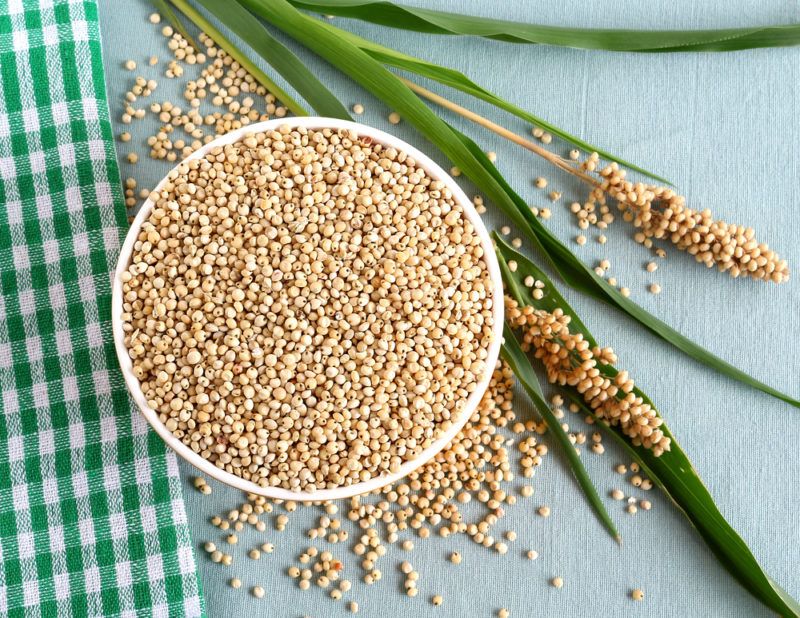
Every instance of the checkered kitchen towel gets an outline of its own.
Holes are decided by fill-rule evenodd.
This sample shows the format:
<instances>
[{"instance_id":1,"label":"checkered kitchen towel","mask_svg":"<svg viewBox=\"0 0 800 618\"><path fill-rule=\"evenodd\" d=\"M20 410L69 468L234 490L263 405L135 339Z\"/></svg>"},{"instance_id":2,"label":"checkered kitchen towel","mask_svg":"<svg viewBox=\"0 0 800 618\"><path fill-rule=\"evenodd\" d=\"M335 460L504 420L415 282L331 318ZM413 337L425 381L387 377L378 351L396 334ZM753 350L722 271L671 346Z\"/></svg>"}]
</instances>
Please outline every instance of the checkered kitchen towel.
<instances>
[{"instance_id":1,"label":"checkered kitchen towel","mask_svg":"<svg viewBox=\"0 0 800 618\"><path fill-rule=\"evenodd\" d=\"M105 94L96 0L0 0L0 616L98 616L201 615L202 603L175 459L131 405L114 353L110 320L110 275L127 225Z\"/></svg>"}]
</instances>

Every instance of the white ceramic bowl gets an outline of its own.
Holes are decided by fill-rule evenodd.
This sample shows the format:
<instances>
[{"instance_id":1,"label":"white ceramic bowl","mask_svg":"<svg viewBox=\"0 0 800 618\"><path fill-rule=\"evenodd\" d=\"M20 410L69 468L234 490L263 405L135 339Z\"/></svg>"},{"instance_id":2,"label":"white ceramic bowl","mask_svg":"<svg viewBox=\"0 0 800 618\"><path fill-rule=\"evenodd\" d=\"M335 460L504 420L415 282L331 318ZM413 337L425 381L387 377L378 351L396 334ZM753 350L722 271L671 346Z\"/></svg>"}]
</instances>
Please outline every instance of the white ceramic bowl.
<instances>
[{"instance_id":1,"label":"white ceramic bowl","mask_svg":"<svg viewBox=\"0 0 800 618\"><path fill-rule=\"evenodd\" d=\"M366 493L399 480L431 459L453 439L471 416L487 388L499 354L502 336L504 306L501 275L490 237L471 201L451 177L426 155L398 138L375 128L353 122L321 117L294 117L256 123L231 132L214 140L193 153L186 160L202 158L211 148L239 141L247 133L266 131L288 124L293 127L347 129L355 130L359 135L372 137L373 141L393 147L408 154L433 178L444 182L471 222L480 237L494 290L493 303L494 335L489 347L485 374L469 397L458 419L447 431L416 458L404 463L396 473L376 477L367 481L332 489L322 489L311 492L294 492L278 487L263 487L223 470L193 451L170 432L160 420L157 412L148 405L138 380L133 373L131 360L125 347L122 320L122 287L121 274L128 267L136 238L143 223L154 206L149 199L145 201L130 228L120 254L112 286L112 325L117 355L130 393L146 419L168 446L206 475L243 491L278 499L300 501L334 500Z\"/></svg>"}]
</instances>

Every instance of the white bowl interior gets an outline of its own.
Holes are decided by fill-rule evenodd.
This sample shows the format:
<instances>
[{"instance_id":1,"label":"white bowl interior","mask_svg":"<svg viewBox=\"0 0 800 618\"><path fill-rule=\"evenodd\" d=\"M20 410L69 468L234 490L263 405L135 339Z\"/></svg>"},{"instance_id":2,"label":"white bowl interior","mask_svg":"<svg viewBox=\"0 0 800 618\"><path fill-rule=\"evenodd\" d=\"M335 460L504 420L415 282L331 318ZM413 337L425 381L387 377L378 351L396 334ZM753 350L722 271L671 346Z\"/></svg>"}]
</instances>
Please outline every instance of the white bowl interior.
<instances>
[{"instance_id":1,"label":"white bowl interior","mask_svg":"<svg viewBox=\"0 0 800 618\"><path fill-rule=\"evenodd\" d=\"M128 389L145 418L167 445L204 474L243 491L276 499L300 501L319 501L341 499L370 492L401 479L431 459L453 439L472 415L486 390L499 354L502 339L503 317L503 298L501 273L490 237L471 201L450 175L427 156L412 146L394 136L372 127L338 119L318 117L294 117L255 123L231 132L208 143L183 161L202 158L212 148L240 141L246 134L274 130L283 125L313 129L352 129L362 136L369 136L376 142L393 147L408 154L433 178L444 182L471 222L480 238L491 279L494 283L493 304L494 332L489 346L485 373L467 400L460 416L444 434L420 453L418 457L403 464L396 473L378 476L367 481L331 489L322 489L311 492L294 492L278 487L264 487L223 470L193 451L170 432L160 420L158 413L148 405L139 382L132 370L132 362L125 347L122 319L122 286L121 273L127 269L139 230L153 208L153 202L146 200L132 223L120 253L112 285L112 326L116 351ZM164 184L166 178L157 186L157 190Z\"/></svg>"}]
</instances>

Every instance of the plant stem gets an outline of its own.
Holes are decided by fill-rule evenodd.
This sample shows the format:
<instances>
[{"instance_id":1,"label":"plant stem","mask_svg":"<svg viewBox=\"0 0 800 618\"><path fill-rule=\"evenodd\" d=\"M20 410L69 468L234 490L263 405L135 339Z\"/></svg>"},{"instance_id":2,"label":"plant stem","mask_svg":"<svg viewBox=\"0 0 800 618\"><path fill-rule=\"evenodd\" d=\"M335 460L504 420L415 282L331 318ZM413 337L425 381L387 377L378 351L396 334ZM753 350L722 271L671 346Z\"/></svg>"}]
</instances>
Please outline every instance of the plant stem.
<instances>
[{"instance_id":1,"label":"plant stem","mask_svg":"<svg viewBox=\"0 0 800 618\"><path fill-rule=\"evenodd\" d=\"M435 93L405 78L398 78L413 91L423 97L472 121L521 146L543 158L557 167L579 178L592 186L599 186L600 182L576 168L561 157L533 142L516 134L496 123Z\"/></svg>"},{"instance_id":2,"label":"plant stem","mask_svg":"<svg viewBox=\"0 0 800 618\"><path fill-rule=\"evenodd\" d=\"M302 105L281 88L232 43L197 10L185 0L169 0L180 11L202 31L204 32L232 57L262 85L287 107L294 114L300 116L307 116L308 112L304 109Z\"/></svg>"}]
</instances>

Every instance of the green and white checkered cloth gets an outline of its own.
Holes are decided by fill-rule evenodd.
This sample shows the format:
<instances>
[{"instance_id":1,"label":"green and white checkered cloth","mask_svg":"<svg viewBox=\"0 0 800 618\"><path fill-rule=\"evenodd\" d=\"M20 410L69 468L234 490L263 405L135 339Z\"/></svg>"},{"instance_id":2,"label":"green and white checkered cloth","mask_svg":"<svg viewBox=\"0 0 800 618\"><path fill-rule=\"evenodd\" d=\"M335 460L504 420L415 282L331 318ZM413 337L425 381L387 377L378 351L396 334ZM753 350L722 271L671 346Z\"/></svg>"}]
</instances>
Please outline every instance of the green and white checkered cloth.
<instances>
[{"instance_id":1,"label":"green and white checkered cloth","mask_svg":"<svg viewBox=\"0 0 800 618\"><path fill-rule=\"evenodd\" d=\"M0 0L0 616L195 616L204 613L175 459L130 402L115 356L110 323L110 278L127 224L106 101L96 0Z\"/></svg>"}]
</instances>

